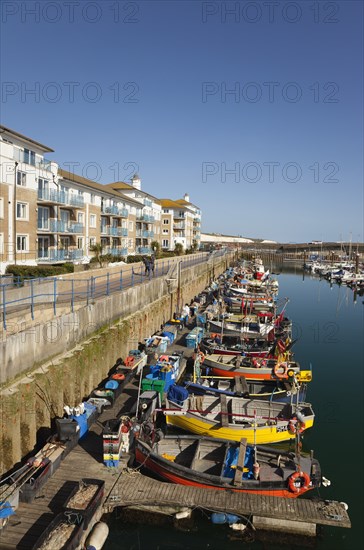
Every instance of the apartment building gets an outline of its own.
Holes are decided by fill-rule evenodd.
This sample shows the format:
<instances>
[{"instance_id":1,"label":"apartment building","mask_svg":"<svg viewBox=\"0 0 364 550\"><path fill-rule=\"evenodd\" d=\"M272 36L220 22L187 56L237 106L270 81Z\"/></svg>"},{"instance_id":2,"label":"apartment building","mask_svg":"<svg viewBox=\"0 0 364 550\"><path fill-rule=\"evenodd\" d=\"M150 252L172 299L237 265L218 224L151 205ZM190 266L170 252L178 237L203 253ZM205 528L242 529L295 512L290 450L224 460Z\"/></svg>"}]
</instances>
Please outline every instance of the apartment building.
<instances>
[{"instance_id":1,"label":"apartment building","mask_svg":"<svg viewBox=\"0 0 364 550\"><path fill-rule=\"evenodd\" d=\"M130 200L135 201L138 205L136 213L135 232L135 250L137 254L150 254L153 252L152 247L152 242L155 241L161 244L161 212L162 208L159 200L150 194L141 190L141 179L137 173L131 178L131 184L123 182L117 182L106 185L107 188L126 197Z\"/></svg>"},{"instance_id":2,"label":"apartment building","mask_svg":"<svg viewBox=\"0 0 364 550\"><path fill-rule=\"evenodd\" d=\"M67 261L87 263L94 254L89 248L96 243L102 243L102 253L123 256L134 254L152 254L152 241L157 241L163 248L173 250L176 243L181 242L186 250L195 242L200 243L201 211L190 202L188 195L177 201L164 202L142 190L140 177L135 173L130 183L118 182L103 185L73 173L62 170L54 160L49 160L44 156L54 152L51 148L4 126L0 126L0 274L4 273L8 264L32 265L61 263Z\"/></svg>"},{"instance_id":3,"label":"apartment building","mask_svg":"<svg viewBox=\"0 0 364 550\"><path fill-rule=\"evenodd\" d=\"M162 231L162 240L161 244L163 249L170 250L174 250L176 243L182 244L184 250L188 249L194 246L198 249L200 247L201 231L201 212L199 208L191 203L188 194L185 194L183 199L174 200L168 199L161 199L162 213L161 223Z\"/></svg>"}]
</instances>

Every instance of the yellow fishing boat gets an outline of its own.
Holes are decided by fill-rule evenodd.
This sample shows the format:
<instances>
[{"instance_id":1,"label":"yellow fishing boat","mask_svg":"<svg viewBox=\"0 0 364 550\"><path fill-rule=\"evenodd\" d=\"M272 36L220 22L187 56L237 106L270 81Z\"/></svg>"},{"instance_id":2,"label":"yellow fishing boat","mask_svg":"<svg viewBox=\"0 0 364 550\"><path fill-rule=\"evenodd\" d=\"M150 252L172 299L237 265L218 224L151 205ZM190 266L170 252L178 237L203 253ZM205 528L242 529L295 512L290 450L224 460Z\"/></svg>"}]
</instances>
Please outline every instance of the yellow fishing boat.
<instances>
[{"instance_id":1,"label":"yellow fishing boat","mask_svg":"<svg viewBox=\"0 0 364 550\"><path fill-rule=\"evenodd\" d=\"M314 413L310 404L306 403L283 403L229 396L224 394L219 396L209 395L197 396L188 394L185 389L173 386L168 394L164 411L167 423L191 433L236 441L246 438L249 443L263 444L278 443L295 438L297 432L302 433L307 429L313 426L314 418Z\"/></svg>"}]
</instances>

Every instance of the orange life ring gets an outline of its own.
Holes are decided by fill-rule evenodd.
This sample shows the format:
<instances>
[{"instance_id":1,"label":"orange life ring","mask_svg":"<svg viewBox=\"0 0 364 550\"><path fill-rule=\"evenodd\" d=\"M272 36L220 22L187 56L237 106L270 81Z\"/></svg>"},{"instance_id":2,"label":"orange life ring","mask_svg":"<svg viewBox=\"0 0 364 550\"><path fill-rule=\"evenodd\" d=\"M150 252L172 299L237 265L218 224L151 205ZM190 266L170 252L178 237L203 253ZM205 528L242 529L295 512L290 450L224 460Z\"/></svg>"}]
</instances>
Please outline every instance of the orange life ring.
<instances>
[{"instance_id":1,"label":"orange life ring","mask_svg":"<svg viewBox=\"0 0 364 550\"><path fill-rule=\"evenodd\" d=\"M167 361L168 363L169 359L169 356L167 355L162 355L159 357L159 361Z\"/></svg>"},{"instance_id":2,"label":"orange life ring","mask_svg":"<svg viewBox=\"0 0 364 550\"><path fill-rule=\"evenodd\" d=\"M289 433L294 434L296 433L296 430L295 425L293 421L294 420L290 420L288 424L288 425L287 429Z\"/></svg>"},{"instance_id":3,"label":"orange life ring","mask_svg":"<svg viewBox=\"0 0 364 550\"><path fill-rule=\"evenodd\" d=\"M113 377L110 377L114 380L116 380L123 381L125 379L125 375L121 373L117 373L111 376Z\"/></svg>"},{"instance_id":4,"label":"orange life ring","mask_svg":"<svg viewBox=\"0 0 364 550\"><path fill-rule=\"evenodd\" d=\"M289 488L293 493L297 494L301 492L301 490L306 490L308 489L311 482L310 476L305 472L301 471L299 472L297 471L290 476L288 481L289 487ZM298 485L298 479L302 480L299 486Z\"/></svg>"},{"instance_id":5,"label":"orange life ring","mask_svg":"<svg viewBox=\"0 0 364 550\"><path fill-rule=\"evenodd\" d=\"M299 427L298 431L300 434L304 432L306 428L305 422L301 421L300 421L296 424L300 426Z\"/></svg>"},{"instance_id":6,"label":"orange life ring","mask_svg":"<svg viewBox=\"0 0 364 550\"><path fill-rule=\"evenodd\" d=\"M273 371L275 376L280 379L286 379L287 377L287 373L288 369L287 365L286 365L282 363L277 363L274 367ZM279 372L280 369L283 369L283 372Z\"/></svg>"},{"instance_id":7,"label":"orange life ring","mask_svg":"<svg viewBox=\"0 0 364 550\"><path fill-rule=\"evenodd\" d=\"M199 353L200 360L200 364L202 364L204 362L205 358L205 354L201 351Z\"/></svg>"}]
</instances>

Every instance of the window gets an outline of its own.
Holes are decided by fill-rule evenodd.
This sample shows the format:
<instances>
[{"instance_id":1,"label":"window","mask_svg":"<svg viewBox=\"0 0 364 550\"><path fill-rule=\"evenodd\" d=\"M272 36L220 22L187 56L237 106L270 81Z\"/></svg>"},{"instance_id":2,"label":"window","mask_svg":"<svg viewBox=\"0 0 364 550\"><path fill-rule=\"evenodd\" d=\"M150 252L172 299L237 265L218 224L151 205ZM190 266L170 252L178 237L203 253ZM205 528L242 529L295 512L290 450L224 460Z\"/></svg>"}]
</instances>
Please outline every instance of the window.
<instances>
[{"instance_id":1,"label":"window","mask_svg":"<svg viewBox=\"0 0 364 550\"><path fill-rule=\"evenodd\" d=\"M129 239L128 242L128 248L133 248L133 239Z\"/></svg>"},{"instance_id":2,"label":"window","mask_svg":"<svg viewBox=\"0 0 364 550\"><path fill-rule=\"evenodd\" d=\"M25 148L24 151L24 162L31 165L35 166L35 152Z\"/></svg>"},{"instance_id":3,"label":"window","mask_svg":"<svg viewBox=\"0 0 364 550\"><path fill-rule=\"evenodd\" d=\"M169 246L169 240L167 239L163 239L162 242L162 247L164 248L168 248Z\"/></svg>"},{"instance_id":4,"label":"window","mask_svg":"<svg viewBox=\"0 0 364 550\"><path fill-rule=\"evenodd\" d=\"M90 214L90 227L92 228L96 228L96 215L94 214Z\"/></svg>"},{"instance_id":5,"label":"window","mask_svg":"<svg viewBox=\"0 0 364 550\"><path fill-rule=\"evenodd\" d=\"M169 210L167 209L163 209L163 213L168 214L169 212Z\"/></svg>"},{"instance_id":6,"label":"window","mask_svg":"<svg viewBox=\"0 0 364 550\"><path fill-rule=\"evenodd\" d=\"M48 258L49 256L49 237L39 237L38 240L38 258Z\"/></svg>"},{"instance_id":7,"label":"window","mask_svg":"<svg viewBox=\"0 0 364 550\"><path fill-rule=\"evenodd\" d=\"M95 204L95 194L91 193L90 196L90 202L91 204Z\"/></svg>"},{"instance_id":8,"label":"window","mask_svg":"<svg viewBox=\"0 0 364 550\"><path fill-rule=\"evenodd\" d=\"M28 203L18 202L17 201L16 208L16 215L17 219L27 220L28 218Z\"/></svg>"},{"instance_id":9,"label":"window","mask_svg":"<svg viewBox=\"0 0 364 550\"><path fill-rule=\"evenodd\" d=\"M79 224L83 224L84 222L84 214L83 212L79 212L77 216L77 220Z\"/></svg>"},{"instance_id":10,"label":"window","mask_svg":"<svg viewBox=\"0 0 364 550\"><path fill-rule=\"evenodd\" d=\"M0 218L3 218L4 216L4 200L1 196L0 198Z\"/></svg>"},{"instance_id":11,"label":"window","mask_svg":"<svg viewBox=\"0 0 364 550\"><path fill-rule=\"evenodd\" d=\"M91 247L95 245L96 243L96 237L91 237L89 240L89 246Z\"/></svg>"},{"instance_id":12,"label":"window","mask_svg":"<svg viewBox=\"0 0 364 550\"><path fill-rule=\"evenodd\" d=\"M0 254L1 256L4 252L4 237L3 233L0 233Z\"/></svg>"},{"instance_id":13,"label":"window","mask_svg":"<svg viewBox=\"0 0 364 550\"><path fill-rule=\"evenodd\" d=\"M168 219L164 219L163 222L164 225L169 225L169 220Z\"/></svg>"},{"instance_id":14,"label":"window","mask_svg":"<svg viewBox=\"0 0 364 550\"><path fill-rule=\"evenodd\" d=\"M17 235L16 244L17 242L17 252L27 252L28 250L28 235Z\"/></svg>"},{"instance_id":15,"label":"window","mask_svg":"<svg viewBox=\"0 0 364 550\"><path fill-rule=\"evenodd\" d=\"M168 234L169 232L169 230L167 229L163 229L163 234Z\"/></svg>"},{"instance_id":16,"label":"window","mask_svg":"<svg viewBox=\"0 0 364 550\"><path fill-rule=\"evenodd\" d=\"M17 171L17 185L22 186L26 186L26 173L21 171Z\"/></svg>"},{"instance_id":17,"label":"window","mask_svg":"<svg viewBox=\"0 0 364 550\"><path fill-rule=\"evenodd\" d=\"M39 207L38 208L38 229L44 229L48 230L49 228L49 208Z\"/></svg>"},{"instance_id":18,"label":"window","mask_svg":"<svg viewBox=\"0 0 364 550\"><path fill-rule=\"evenodd\" d=\"M78 237L77 240L77 248L80 249L78 250L83 249L83 237Z\"/></svg>"},{"instance_id":19,"label":"window","mask_svg":"<svg viewBox=\"0 0 364 550\"><path fill-rule=\"evenodd\" d=\"M133 222L131 221L129 221L129 231L133 231Z\"/></svg>"}]
</instances>

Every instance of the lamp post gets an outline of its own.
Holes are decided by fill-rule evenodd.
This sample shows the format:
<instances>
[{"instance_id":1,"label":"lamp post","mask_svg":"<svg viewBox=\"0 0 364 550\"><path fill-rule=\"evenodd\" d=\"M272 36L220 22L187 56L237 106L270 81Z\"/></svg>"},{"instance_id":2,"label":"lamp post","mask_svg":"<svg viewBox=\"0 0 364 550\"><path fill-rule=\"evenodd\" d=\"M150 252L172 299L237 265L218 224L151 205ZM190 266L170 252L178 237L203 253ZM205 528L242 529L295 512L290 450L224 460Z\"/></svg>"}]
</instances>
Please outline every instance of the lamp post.
<instances>
[{"instance_id":1,"label":"lamp post","mask_svg":"<svg viewBox=\"0 0 364 550\"><path fill-rule=\"evenodd\" d=\"M17 194L16 189L17 191L17 169L18 163L19 162L15 161L14 170L14 189L13 200L14 204L13 205L13 251L14 265L18 264L17 263L17 253L16 232L16 222L17 206L16 202Z\"/></svg>"}]
</instances>

